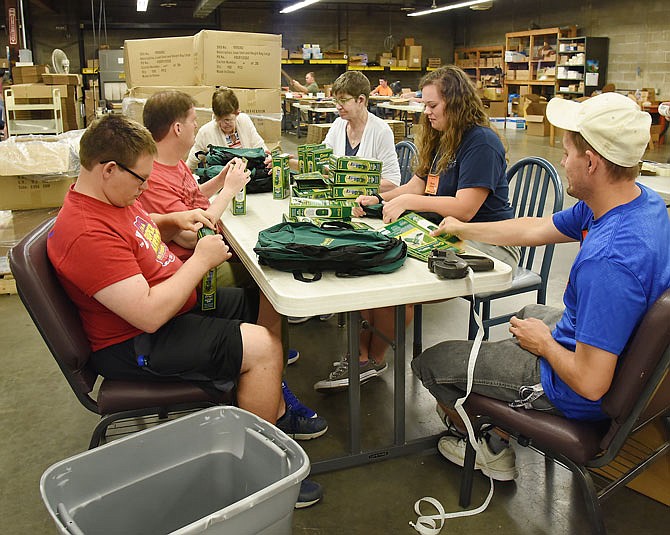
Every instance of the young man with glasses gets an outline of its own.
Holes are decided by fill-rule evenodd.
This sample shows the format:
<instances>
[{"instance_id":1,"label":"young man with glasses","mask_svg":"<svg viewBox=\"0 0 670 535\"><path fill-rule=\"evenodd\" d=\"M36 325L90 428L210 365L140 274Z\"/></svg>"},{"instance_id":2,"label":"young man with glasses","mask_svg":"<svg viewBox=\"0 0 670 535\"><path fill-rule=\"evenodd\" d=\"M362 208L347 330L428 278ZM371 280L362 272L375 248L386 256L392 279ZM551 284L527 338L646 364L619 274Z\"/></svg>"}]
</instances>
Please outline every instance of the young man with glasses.
<instances>
[{"instance_id":1,"label":"young man with glasses","mask_svg":"<svg viewBox=\"0 0 670 535\"><path fill-rule=\"evenodd\" d=\"M91 359L100 376L119 380L184 380L206 382L216 388L236 384L237 405L283 428L291 428L305 419L288 408L280 392L283 367L280 317L258 289L218 288L215 310L203 310L198 303L196 290L206 272L232 257L221 235L209 235L199 239L191 256L183 263L164 243L182 232L194 232L203 227L214 228L214 219L202 209L149 215L136 200L148 189L157 148L151 134L147 129L125 116L110 114L92 123L80 139L80 175L68 193L47 242L48 255L65 290L78 309L93 352ZM301 489L300 504L313 504L321 497L319 484L307 481ZM242 182L249 179L240 162Z\"/></svg>"},{"instance_id":2,"label":"young man with glasses","mask_svg":"<svg viewBox=\"0 0 670 535\"><path fill-rule=\"evenodd\" d=\"M209 145L233 148L263 148L268 155L268 149L263 139L257 131L250 117L246 114L240 111L239 101L233 90L226 88L219 88L212 94L212 103L213 119L198 130L193 146L189 150L186 162L190 169L195 169L198 165L199 161L195 154L200 151L206 151ZM271 158L266 158L266 165L271 166Z\"/></svg>"}]
</instances>

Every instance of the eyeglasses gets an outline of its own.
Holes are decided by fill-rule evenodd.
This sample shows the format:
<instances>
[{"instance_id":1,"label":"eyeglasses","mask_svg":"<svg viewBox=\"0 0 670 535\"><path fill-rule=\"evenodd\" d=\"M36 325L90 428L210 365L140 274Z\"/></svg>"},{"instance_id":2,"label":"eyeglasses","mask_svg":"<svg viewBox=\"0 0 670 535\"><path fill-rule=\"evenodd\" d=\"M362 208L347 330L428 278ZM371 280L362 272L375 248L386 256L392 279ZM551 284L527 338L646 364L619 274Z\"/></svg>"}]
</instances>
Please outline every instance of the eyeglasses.
<instances>
[{"instance_id":1,"label":"eyeglasses","mask_svg":"<svg viewBox=\"0 0 670 535\"><path fill-rule=\"evenodd\" d=\"M343 106L348 102L352 100L355 100L355 97L346 97L348 98L336 99L334 100L335 104L342 106Z\"/></svg>"},{"instance_id":2,"label":"eyeglasses","mask_svg":"<svg viewBox=\"0 0 670 535\"><path fill-rule=\"evenodd\" d=\"M133 171L124 165L116 161L112 160L105 160L107 161L103 161L99 162L102 164L106 164L112 162L119 166L119 167L133 176L139 180L143 183L148 179L144 177Z\"/></svg>"}]
</instances>

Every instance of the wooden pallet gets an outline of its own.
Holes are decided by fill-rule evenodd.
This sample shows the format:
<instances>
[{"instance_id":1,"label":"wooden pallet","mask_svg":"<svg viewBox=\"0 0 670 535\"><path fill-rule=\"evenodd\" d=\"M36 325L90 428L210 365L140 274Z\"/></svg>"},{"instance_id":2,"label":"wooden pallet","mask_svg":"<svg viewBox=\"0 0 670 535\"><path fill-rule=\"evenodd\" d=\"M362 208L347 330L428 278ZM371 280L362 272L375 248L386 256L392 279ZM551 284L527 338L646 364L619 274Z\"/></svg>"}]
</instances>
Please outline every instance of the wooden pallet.
<instances>
[{"instance_id":1,"label":"wooden pallet","mask_svg":"<svg viewBox=\"0 0 670 535\"><path fill-rule=\"evenodd\" d=\"M16 283L11 273L6 274L0 274L0 295L10 294L17 294Z\"/></svg>"},{"instance_id":2,"label":"wooden pallet","mask_svg":"<svg viewBox=\"0 0 670 535\"><path fill-rule=\"evenodd\" d=\"M17 293L15 280L9 269L9 265L7 256L5 256L0 258L0 295L9 294L15 294Z\"/></svg>"}]
</instances>

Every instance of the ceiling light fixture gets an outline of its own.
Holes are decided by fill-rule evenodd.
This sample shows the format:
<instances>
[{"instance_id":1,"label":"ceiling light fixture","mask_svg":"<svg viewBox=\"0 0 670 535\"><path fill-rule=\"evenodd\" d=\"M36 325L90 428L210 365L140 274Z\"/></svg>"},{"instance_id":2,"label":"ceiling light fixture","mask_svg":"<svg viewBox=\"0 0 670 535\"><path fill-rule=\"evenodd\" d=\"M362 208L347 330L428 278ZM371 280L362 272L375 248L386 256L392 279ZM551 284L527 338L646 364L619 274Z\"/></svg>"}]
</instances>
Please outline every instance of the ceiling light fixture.
<instances>
[{"instance_id":1,"label":"ceiling light fixture","mask_svg":"<svg viewBox=\"0 0 670 535\"><path fill-rule=\"evenodd\" d=\"M475 5L482 4L492 1L490 0L471 0L467 1L454 4L450 4L445 6L439 7L436 6L435 2L433 2L433 6L427 10L410 13L406 16L414 17L412 16L419 16L441 12L452 10L464 7L474 6Z\"/></svg>"},{"instance_id":2,"label":"ceiling light fixture","mask_svg":"<svg viewBox=\"0 0 670 535\"><path fill-rule=\"evenodd\" d=\"M280 14L287 14L303 8L318 2L321 0L304 0L285 8L280 11Z\"/></svg>"},{"instance_id":3,"label":"ceiling light fixture","mask_svg":"<svg viewBox=\"0 0 670 535\"><path fill-rule=\"evenodd\" d=\"M136 8L138 12L146 12L147 10L148 4L148 0L137 0L137 8Z\"/></svg>"}]
</instances>

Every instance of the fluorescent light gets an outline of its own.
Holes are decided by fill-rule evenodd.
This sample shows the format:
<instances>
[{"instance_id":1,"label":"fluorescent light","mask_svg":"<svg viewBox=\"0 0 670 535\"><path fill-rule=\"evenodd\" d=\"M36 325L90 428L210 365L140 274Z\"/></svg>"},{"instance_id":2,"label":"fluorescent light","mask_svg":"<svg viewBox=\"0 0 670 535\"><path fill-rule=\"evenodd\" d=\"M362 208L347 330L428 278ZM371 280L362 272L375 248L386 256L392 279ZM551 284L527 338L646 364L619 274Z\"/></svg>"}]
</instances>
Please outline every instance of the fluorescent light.
<instances>
[{"instance_id":1,"label":"fluorescent light","mask_svg":"<svg viewBox=\"0 0 670 535\"><path fill-rule=\"evenodd\" d=\"M285 8L280 11L281 14L285 14L290 13L313 4L318 2L321 0L304 0Z\"/></svg>"},{"instance_id":2,"label":"fluorescent light","mask_svg":"<svg viewBox=\"0 0 670 535\"><path fill-rule=\"evenodd\" d=\"M455 4L450 4L445 6L432 8L422 11L410 13L406 16L420 16L435 13L466 7L486 3L492 0L471 0L469 1L462 2Z\"/></svg>"},{"instance_id":3,"label":"fluorescent light","mask_svg":"<svg viewBox=\"0 0 670 535\"><path fill-rule=\"evenodd\" d=\"M139 12L143 12L147 11L148 4L148 0L137 0L137 11Z\"/></svg>"}]
</instances>

